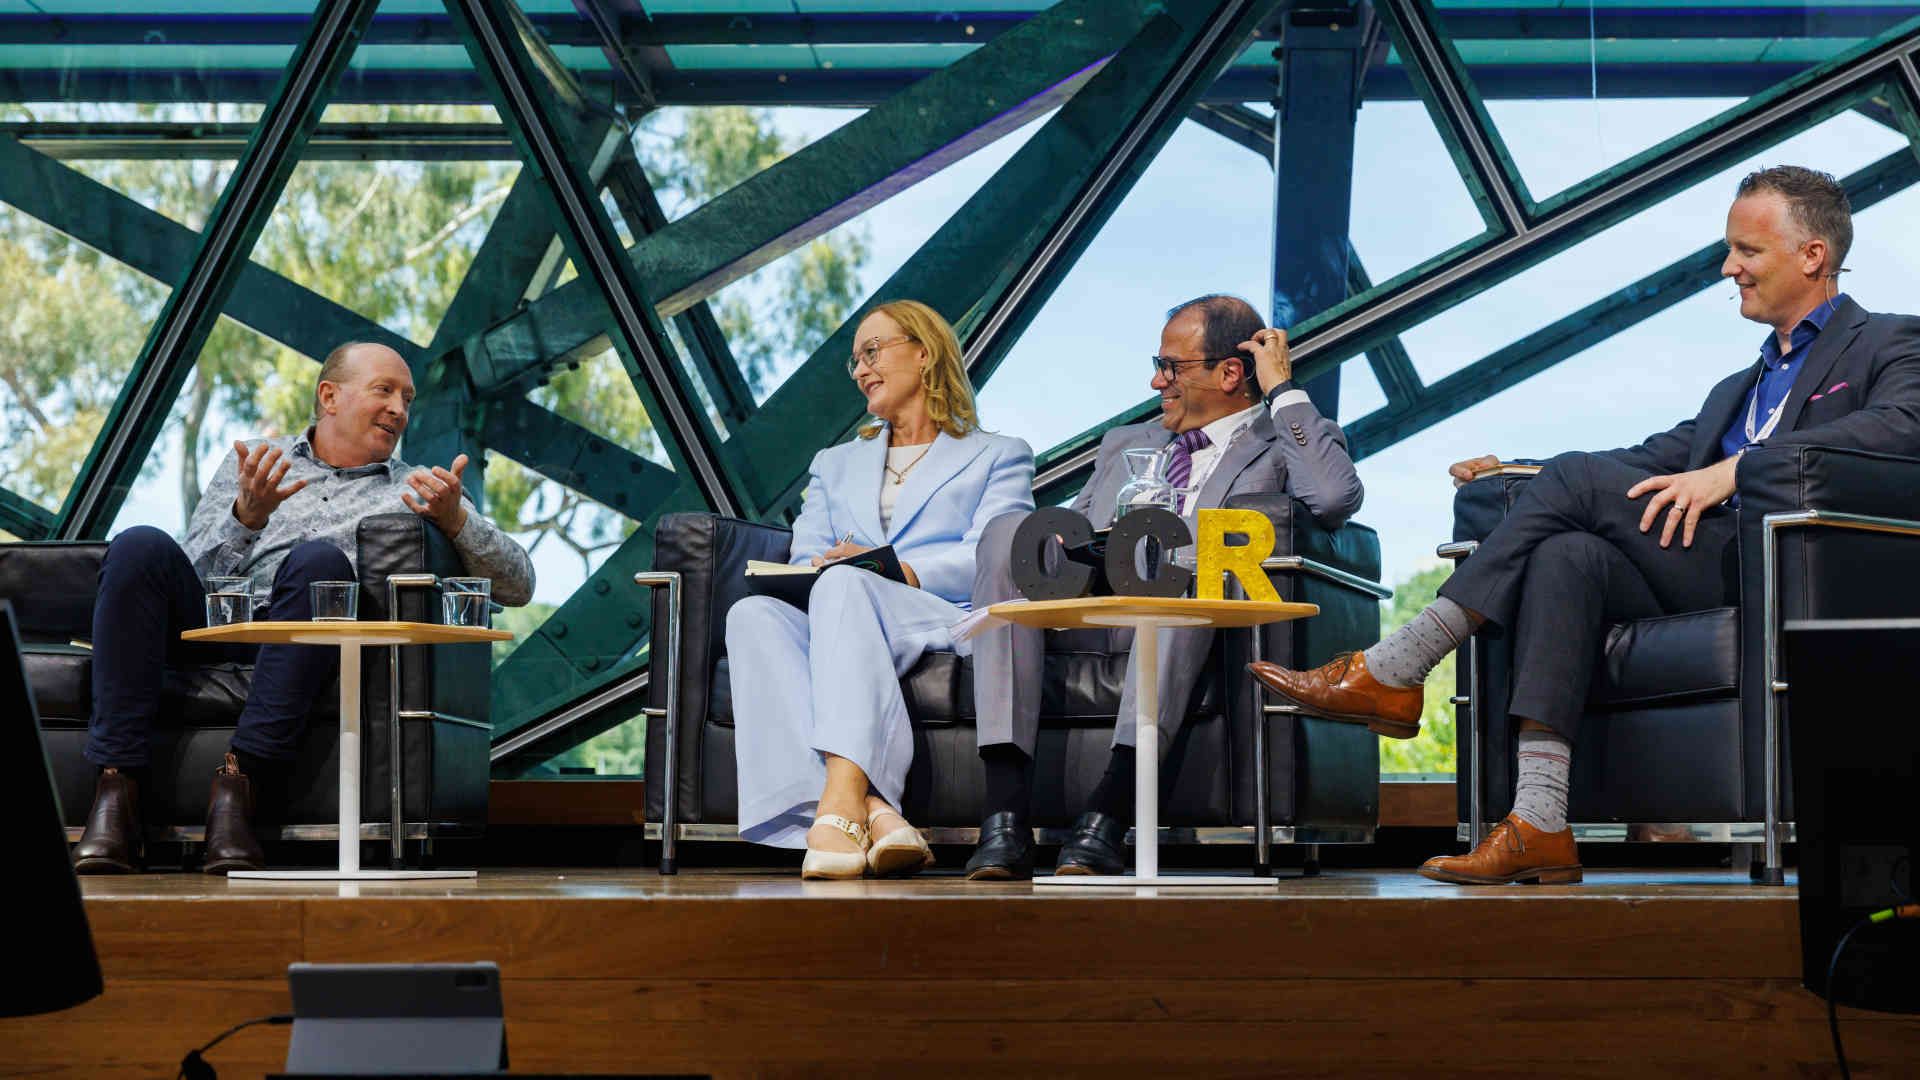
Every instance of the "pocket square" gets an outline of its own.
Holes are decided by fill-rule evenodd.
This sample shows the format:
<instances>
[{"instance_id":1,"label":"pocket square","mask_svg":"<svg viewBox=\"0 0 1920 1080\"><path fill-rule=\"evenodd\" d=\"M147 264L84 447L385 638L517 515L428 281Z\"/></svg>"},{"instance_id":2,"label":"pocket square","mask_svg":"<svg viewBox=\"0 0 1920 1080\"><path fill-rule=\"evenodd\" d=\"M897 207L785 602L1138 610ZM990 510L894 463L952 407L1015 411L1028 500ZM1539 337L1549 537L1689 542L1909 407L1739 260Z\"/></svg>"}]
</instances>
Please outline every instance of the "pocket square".
<instances>
[{"instance_id":1,"label":"pocket square","mask_svg":"<svg viewBox=\"0 0 1920 1080\"><path fill-rule=\"evenodd\" d=\"M1828 394L1831 394L1845 388L1850 384L1844 381L1836 384L1823 393L1813 395L1807 400L1812 401L1819 400Z\"/></svg>"}]
</instances>

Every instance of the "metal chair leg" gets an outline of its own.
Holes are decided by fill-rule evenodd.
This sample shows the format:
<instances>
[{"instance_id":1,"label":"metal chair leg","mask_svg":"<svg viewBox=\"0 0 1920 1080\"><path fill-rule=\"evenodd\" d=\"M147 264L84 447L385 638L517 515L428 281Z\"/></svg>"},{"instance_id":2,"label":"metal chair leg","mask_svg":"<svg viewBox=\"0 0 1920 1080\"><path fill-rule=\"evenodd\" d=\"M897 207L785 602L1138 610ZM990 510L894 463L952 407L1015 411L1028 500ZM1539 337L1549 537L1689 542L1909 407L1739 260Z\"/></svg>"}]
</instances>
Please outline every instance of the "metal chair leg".
<instances>
[{"instance_id":1,"label":"metal chair leg","mask_svg":"<svg viewBox=\"0 0 1920 1080\"><path fill-rule=\"evenodd\" d=\"M1320 850L1320 844L1307 844L1305 848L1302 871L1304 877L1316 877L1321 875Z\"/></svg>"}]
</instances>

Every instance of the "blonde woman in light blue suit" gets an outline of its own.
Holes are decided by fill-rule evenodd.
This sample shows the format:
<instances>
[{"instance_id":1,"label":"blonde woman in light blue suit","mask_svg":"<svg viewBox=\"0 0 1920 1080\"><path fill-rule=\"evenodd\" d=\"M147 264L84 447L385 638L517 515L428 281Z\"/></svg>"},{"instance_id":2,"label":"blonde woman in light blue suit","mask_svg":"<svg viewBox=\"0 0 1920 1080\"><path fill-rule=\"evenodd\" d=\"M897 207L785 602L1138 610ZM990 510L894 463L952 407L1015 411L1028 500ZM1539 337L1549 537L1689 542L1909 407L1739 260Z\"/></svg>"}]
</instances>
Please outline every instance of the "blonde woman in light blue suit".
<instances>
[{"instance_id":1,"label":"blonde woman in light blue suit","mask_svg":"<svg viewBox=\"0 0 1920 1080\"><path fill-rule=\"evenodd\" d=\"M803 878L833 878L909 874L932 864L931 850L898 810L914 744L898 679L928 651L969 651L951 638L951 627L966 615L975 575L975 549L984 526L1000 514L1032 508L1033 454L1025 441L982 432L955 333L937 312L915 301L896 301L878 306L858 326L849 372L876 421L853 440L815 455L800 515L794 523L790 563L818 565L890 543L901 562L906 585L854 567L830 567L815 581L805 611L766 596L747 597L729 609L726 626L735 719L740 835L770 846L806 849Z\"/></svg>"}]
</instances>

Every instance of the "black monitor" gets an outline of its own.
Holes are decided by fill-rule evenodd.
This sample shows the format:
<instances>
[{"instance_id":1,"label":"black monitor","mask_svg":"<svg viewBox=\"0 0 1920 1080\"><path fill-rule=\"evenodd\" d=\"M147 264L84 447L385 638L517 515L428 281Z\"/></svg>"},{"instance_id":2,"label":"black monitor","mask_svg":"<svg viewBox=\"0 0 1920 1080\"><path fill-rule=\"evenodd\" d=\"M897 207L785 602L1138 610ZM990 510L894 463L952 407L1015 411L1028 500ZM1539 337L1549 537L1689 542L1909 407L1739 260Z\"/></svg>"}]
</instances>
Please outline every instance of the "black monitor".
<instances>
[{"instance_id":1,"label":"black monitor","mask_svg":"<svg viewBox=\"0 0 1920 1080\"><path fill-rule=\"evenodd\" d=\"M1900 921L1875 925L1854 934L1828 987L1828 968L1839 937L1868 914L1913 901L1920 851L1920 619L1796 621L1786 623L1784 645L1795 822L1799 857L1799 916L1804 986L1848 1006L1896 1012L1920 1012L1920 923Z\"/></svg>"},{"instance_id":2,"label":"black monitor","mask_svg":"<svg viewBox=\"0 0 1920 1080\"><path fill-rule=\"evenodd\" d=\"M77 1005L102 993L102 980L76 877L72 869L60 811L43 742L37 710L26 677L15 617L9 602L0 599L0 817L14 837L8 846L7 892L10 928L0 939L0 1017L55 1011Z\"/></svg>"}]
</instances>

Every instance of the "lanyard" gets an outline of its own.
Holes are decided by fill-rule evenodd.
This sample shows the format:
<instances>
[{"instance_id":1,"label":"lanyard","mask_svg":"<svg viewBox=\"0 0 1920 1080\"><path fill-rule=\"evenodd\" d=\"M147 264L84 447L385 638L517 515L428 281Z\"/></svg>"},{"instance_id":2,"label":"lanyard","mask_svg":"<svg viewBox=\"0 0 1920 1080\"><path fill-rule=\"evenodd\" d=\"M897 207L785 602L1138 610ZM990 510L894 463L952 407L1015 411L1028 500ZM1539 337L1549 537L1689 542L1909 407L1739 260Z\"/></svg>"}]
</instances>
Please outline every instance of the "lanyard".
<instances>
[{"instance_id":1,"label":"lanyard","mask_svg":"<svg viewBox=\"0 0 1920 1080\"><path fill-rule=\"evenodd\" d=\"M1761 395L1761 385L1766 373L1764 368L1757 379L1750 400L1744 424L1745 440L1750 444L1766 439L1773 433L1785 411L1787 400L1791 395L1791 386L1776 407L1770 414L1764 425L1756 430L1758 405Z\"/></svg>"}]
</instances>

